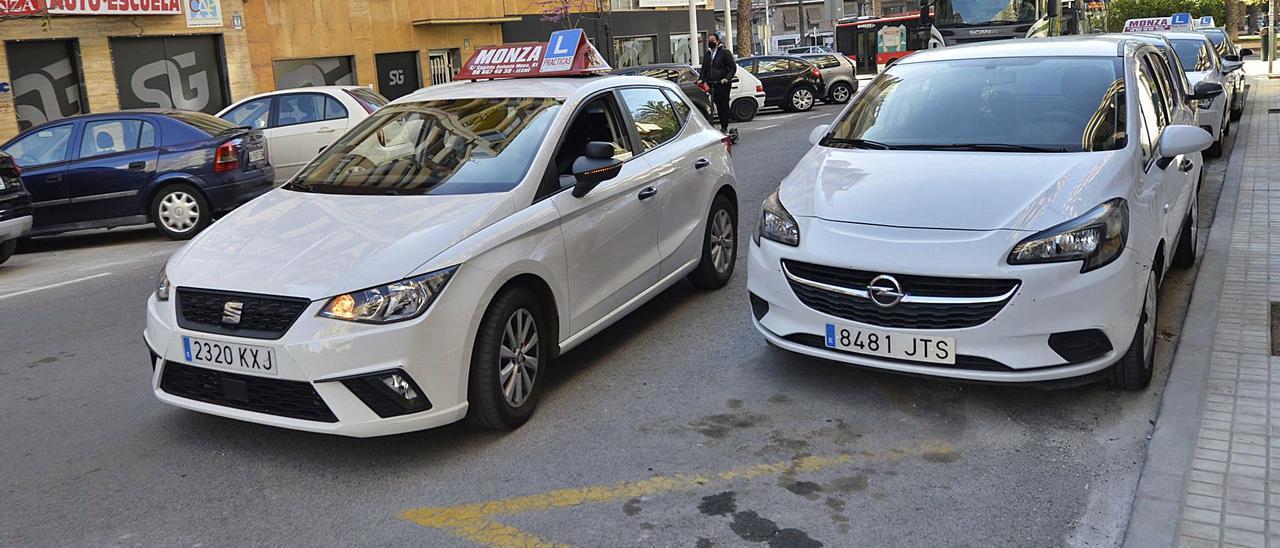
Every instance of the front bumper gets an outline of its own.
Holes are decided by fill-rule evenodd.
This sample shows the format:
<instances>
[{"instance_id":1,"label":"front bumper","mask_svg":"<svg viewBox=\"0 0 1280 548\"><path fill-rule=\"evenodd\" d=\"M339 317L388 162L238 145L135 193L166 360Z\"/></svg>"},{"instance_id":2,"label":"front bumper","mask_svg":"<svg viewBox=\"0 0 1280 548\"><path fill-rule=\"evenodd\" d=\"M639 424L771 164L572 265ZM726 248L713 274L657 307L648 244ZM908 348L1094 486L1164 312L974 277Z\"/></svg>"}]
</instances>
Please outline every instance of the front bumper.
<instances>
[{"instance_id":1,"label":"front bumper","mask_svg":"<svg viewBox=\"0 0 1280 548\"><path fill-rule=\"evenodd\" d=\"M476 294L477 277L464 276L465 267L456 274L428 312L415 320L385 325L356 324L316 316L326 300L313 301L283 336L275 340L251 339L180 328L176 316L177 292L169 301L157 302L153 294L148 300L144 339L153 357L152 389L158 399L166 403L192 410L245 421L291 429L357 437L380 436L427 429L458 421L467 415L466 385L474 325L478 320L475 302L464 297ZM333 422L301 419L180 397L162 389L165 368L172 362L186 364L183 335L205 340L273 348L277 358L277 375L269 376L253 371L193 365L188 366L271 380L294 381L309 384L337 420ZM338 379L400 368L412 379L432 406L422 412L382 418Z\"/></svg>"},{"instance_id":2,"label":"front bumper","mask_svg":"<svg viewBox=\"0 0 1280 548\"><path fill-rule=\"evenodd\" d=\"M29 214L24 216L14 217L4 220L0 220L0 242L14 239L22 236L30 231L33 223L33 217Z\"/></svg>"},{"instance_id":3,"label":"front bumper","mask_svg":"<svg viewBox=\"0 0 1280 548\"><path fill-rule=\"evenodd\" d=\"M1044 382L1079 377L1099 372L1116 362L1129 346L1135 330L1148 265L1139 264L1130 250L1104 268L1080 275L1079 263L1009 266L1002 261L1009 251L1026 233L1007 231L975 232L919 230L868 226L801 218L801 247L794 248L766 240L750 245L748 264L748 291L768 304L762 316L760 307L753 311L755 327L774 345L795 352L844 363L913 374L988 382ZM972 327L949 329L913 329L881 327L826 314L806 306L794 292L781 267L783 259L884 273L1019 280L1020 285L1008 302L990 320ZM885 359L829 349L820 343L827 323L916 336L953 336L958 365L939 365ZM1072 363L1049 346L1050 334L1099 329L1110 343L1111 351Z\"/></svg>"}]
</instances>

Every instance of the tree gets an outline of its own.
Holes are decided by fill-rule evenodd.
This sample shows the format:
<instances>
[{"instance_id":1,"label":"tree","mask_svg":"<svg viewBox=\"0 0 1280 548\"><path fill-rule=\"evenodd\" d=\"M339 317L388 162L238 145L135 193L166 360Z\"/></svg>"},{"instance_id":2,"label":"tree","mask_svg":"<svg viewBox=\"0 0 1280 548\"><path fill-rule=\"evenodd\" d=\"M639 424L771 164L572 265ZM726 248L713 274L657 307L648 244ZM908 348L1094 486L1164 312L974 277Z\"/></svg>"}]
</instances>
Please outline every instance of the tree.
<instances>
[{"instance_id":1,"label":"tree","mask_svg":"<svg viewBox=\"0 0 1280 548\"><path fill-rule=\"evenodd\" d=\"M596 17L587 17L598 20L600 14L604 11L601 0L538 0L534 3L538 8L543 21L561 24L562 28L579 28L581 19L595 13Z\"/></svg>"},{"instance_id":2,"label":"tree","mask_svg":"<svg viewBox=\"0 0 1280 548\"><path fill-rule=\"evenodd\" d=\"M1225 0L1114 0L1109 3L1107 19L1109 29L1115 31L1123 28L1125 21L1129 19L1155 17L1166 17L1175 13L1190 13L1194 17L1207 16L1213 16L1216 21L1225 22L1227 17Z\"/></svg>"},{"instance_id":3,"label":"tree","mask_svg":"<svg viewBox=\"0 0 1280 548\"><path fill-rule=\"evenodd\" d=\"M737 56L750 56L752 52L753 41L752 22L754 14L754 10L752 4L752 0L738 0L736 27L735 33Z\"/></svg>"}]
</instances>

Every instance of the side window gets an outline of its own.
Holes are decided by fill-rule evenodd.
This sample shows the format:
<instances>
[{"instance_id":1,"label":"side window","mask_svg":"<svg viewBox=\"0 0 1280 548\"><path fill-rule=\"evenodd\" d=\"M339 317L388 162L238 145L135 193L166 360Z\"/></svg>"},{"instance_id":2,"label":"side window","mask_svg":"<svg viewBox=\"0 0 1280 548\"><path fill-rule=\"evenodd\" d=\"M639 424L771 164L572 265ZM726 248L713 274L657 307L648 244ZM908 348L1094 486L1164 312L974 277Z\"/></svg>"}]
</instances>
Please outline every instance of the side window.
<instances>
[{"instance_id":1,"label":"side window","mask_svg":"<svg viewBox=\"0 0 1280 548\"><path fill-rule=\"evenodd\" d=\"M741 59L736 62L740 68L746 69L748 71L754 74L758 73L754 60L748 59Z\"/></svg>"},{"instance_id":2,"label":"side window","mask_svg":"<svg viewBox=\"0 0 1280 548\"><path fill-rule=\"evenodd\" d=\"M1182 106L1182 94L1178 83L1175 79L1176 75L1174 74L1172 69L1162 55L1156 53L1149 55L1153 68L1158 79L1168 107L1170 116L1170 123L1173 123L1172 116L1173 110Z\"/></svg>"},{"instance_id":3,"label":"side window","mask_svg":"<svg viewBox=\"0 0 1280 548\"><path fill-rule=\"evenodd\" d=\"M564 132L560 146L549 169L555 177L550 177L550 185L545 184L539 193L539 197L546 196L574 183L572 178L560 178L572 174L572 164L580 156L584 155L587 142L598 141L611 143L615 150L614 158L625 161L633 156L627 132L614 101L612 93L604 93L586 102L578 111Z\"/></svg>"},{"instance_id":4,"label":"side window","mask_svg":"<svg viewBox=\"0 0 1280 548\"><path fill-rule=\"evenodd\" d=\"M67 159L67 146L71 136L73 128L73 124L67 124L35 130L5 148L5 152L13 156L18 165L22 167L29 167L63 161Z\"/></svg>"},{"instance_id":5,"label":"side window","mask_svg":"<svg viewBox=\"0 0 1280 548\"><path fill-rule=\"evenodd\" d=\"M1169 116L1168 109L1160 83L1156 75L1157 71L1152 67L1151 60L1148 56L1142 56L1141 69L1138 73L1140 79L1145 81L1146 91L1154 108L1156 130L1151 134L1158 135L1160 130L1169 124Z\"/></svg>"},{"instance_id":6,"label":"side window","mask_svg":"<svg viewBox=\"0 0 1280 548\"><path fill-rule=\"evenodd\" d=\"M308 94L298 94L282 95L277 98L278 112L276 126L285 126L322 121L326 96L310 93Z\"/></svg>"},{"instance_id":7,"label":"side window","mask_svg":"<svg viewBox=\"0 0 1280 548\"><path fill-rule=\"evenodd\" d=\"M338 100L332 97L326 97L325 115L324 120L346 119L348 116L348 111Z\"/></svg>"},{"instance_id":8,"label":"side window","mask_svg":"<svg viewBox=\"0 0 1280 548\"><path fill-rule=\"evenodd\" d=\"M682 127L685 122L691 110L688 104L676 93L670 90L663 89L663 92L674 107L679 122Z\"/></svg>"},{"instance_id":9,"label":"side window","mask_svg":"<svg viewBox=\"0 0 1280 548\"><path fill-rule=\"evenodd\" d=\"M268 97L247 102L224 114L222 118L237 126L251 127L259 130L268 126L271 103L271 98Z\"/></svg>"},{"instance_id":10,"label":"side window","mask_svg":"<svg viewBox=\"0 0 1280 548\"><path fill-rule=\"evenodd\" d=\"M791 60L786 60L786 64L787 72L797 72L808 68L807 64L799 61Z\"/></svg>"},{"instance_id":11,"label":"side window","mask_svg":"<svg viewBox=\"0 0 1280 548\"><path fill-rule=\"evenodd\" d=\"M657 147L675 137L681 125L673 107L658 88L629 88L620 90L624 104L634 123L635 128L641 142L642 151L647 151Z\"/></svg>"},{"instance_id":12,"label":"side window","mask_svg":"<svg viewBox=\"0 0 1280 548\"><path fill-rule=\"evenodd\" d=\"M1139 141L1143 154L1144 160L1150 158L1155 140L1160 132L1157 123L1157 109L1152 99L1154 91L1150 75L1145 73L1145 66L1140 65L1137 73L1135 94L1139 109L1138 123L1139 129Z\"/></svg>"},{"instance_id":13,"label":"side window","mask_svg":"<svg viewBox=\"0 0 1280 548\"><path fill-rule=\"evenodd\" d=\"M140 148L139 144L141 139L143 122L136 120L105 120L85 123L80 145L80 158L119 153ZM154 133L151 138L154 142Z\"/></svg>"},{"instance_id":14,"label":"side window","mask_svg":"<svg viewBox=\"0 0 1280 548\"><path fill-rule=\"evenodd\" d=\"M787 72L787 60L775 58L767 58L758 60L756 74L763 75L769 75Z\"/></svg>"}]
</instances>

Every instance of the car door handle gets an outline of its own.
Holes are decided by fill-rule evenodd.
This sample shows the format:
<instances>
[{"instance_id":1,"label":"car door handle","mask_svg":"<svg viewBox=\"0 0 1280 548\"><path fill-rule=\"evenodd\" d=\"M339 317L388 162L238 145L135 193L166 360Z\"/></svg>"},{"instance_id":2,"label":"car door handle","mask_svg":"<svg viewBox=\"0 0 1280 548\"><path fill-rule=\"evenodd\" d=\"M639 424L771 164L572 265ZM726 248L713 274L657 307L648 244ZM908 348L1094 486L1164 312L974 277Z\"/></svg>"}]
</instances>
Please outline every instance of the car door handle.
<instances>
[{"instance_id":1,"label":"car door handle","mask_svg":"<svg viewBox=\"0 0 1280 548\"><path fill-rule=\"evenodd\" d=\"M1178 169L1182 172L1188 172L1192 170L1195 164L1189 159L1184 158L1179 164Z\"/></svg>"},{"instance_id":2,"label":"car door handle","mask_svg":"<svg viewBox=\"0 0 1280 548\"><path fill-rule=\"evenodd\" d=\"M46 182L51 183L56 183L62 181L64 175L60 174L53 174L46 177Z\"/></svg>"},{"instance_id":3,"label":"car door handle","mask_svg":"<svg viewBox=\"0 0 1280 548\"><path fill-rule=\"evenodd\" d=\"M657 195L658 192L656 188L652 187L647 187L638 194L638 198L641 200L645 200Z\"/></svg>"},{"instance_id":4,"label":"car door handle","mask_svg":"<svg viewBox=\"0 0 1280 548\"><path fill-rule=\"evenodd\" d=\"M332 133L337 131L333 128L324 127L319 129L315 132L320 133Z\"/></svg>"},{"instance_id":5,"label":"car door handle","mask_svg":"<svg viewBox=\"0 0 1280 548\"><path fill-rule=\"evenodd\" d=\"M705 158L700 158L695 161L694 165L695 169L702 169L707 167L710 165L710 161Z\"/></svg>"},{"instance_id":6,"label":"car door handle","mask_svg":"<svg viewBox=\"0 0 1280 548\"><path fill-rule=\"evenodd\" d=\"M128 164L128 170L142 170L146 168L146 161L135 161Z\"/></svg>"}]
</instances>

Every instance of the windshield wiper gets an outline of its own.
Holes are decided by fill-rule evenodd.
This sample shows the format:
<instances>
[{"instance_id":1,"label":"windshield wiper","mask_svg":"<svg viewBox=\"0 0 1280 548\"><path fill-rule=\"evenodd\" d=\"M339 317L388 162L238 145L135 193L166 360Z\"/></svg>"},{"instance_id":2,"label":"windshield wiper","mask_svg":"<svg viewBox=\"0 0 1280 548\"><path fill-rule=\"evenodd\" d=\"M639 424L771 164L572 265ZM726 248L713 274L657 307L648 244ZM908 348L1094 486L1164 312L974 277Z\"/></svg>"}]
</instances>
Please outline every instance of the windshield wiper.
<instances>
[{"instance_id":1,"label":"windshield wiper","mask_svg":"<svg viewBox=\"0 0 1280 548\"><path fill-rule=\"evenodd\" d=\"M898 145L897 148L915 150L953 150L976 151L1005 152L1067 152L1067 148L1061 147L1011 144L1001 143L958 143L954 144L931 144L909 145Z\"/></svg>"},{"instance_id":2,"label":"windshield wiper","mask_svg":"<svg viewBox=\"0 0 1280 548\"><path fill-rule=\"evenodd\" d=\"M853 148L860 148L882 150L889 150L895 148L895 146L876 141L857 138L826 137L821 143L827 146L846 145Z\"/></svg>"}]
</instances>

